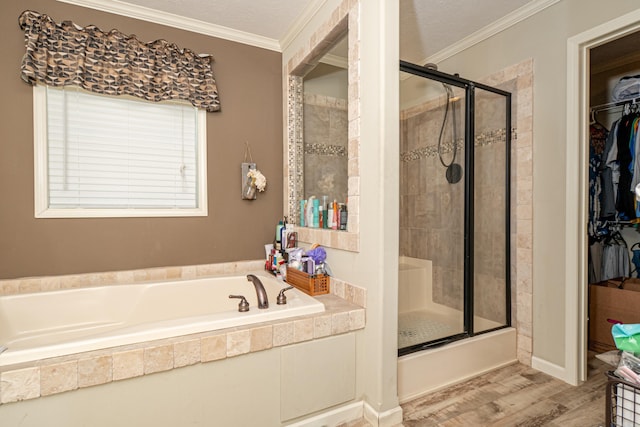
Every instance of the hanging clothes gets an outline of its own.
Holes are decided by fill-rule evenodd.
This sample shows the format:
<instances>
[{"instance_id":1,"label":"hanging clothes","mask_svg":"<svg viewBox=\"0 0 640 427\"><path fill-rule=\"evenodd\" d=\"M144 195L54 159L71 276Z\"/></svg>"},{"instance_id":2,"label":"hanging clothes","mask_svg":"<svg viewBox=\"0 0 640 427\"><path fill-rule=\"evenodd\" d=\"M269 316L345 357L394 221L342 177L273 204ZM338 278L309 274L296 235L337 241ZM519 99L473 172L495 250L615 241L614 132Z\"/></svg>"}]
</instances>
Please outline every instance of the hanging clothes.
<instances>
[{"instance_id":1,"label":"hanging clothes","mask_svg":"<svg viewBox=\"0 0 640 427\"><path fill-rule=\"evenodd\" d=\"M589 160L589 198L588 221L588 234L591 238L600 235L599 231L602 225L601 216L601 197L602 189L600 171L601 173L602 158L605 148L608 132L605 127L596 122L590 125Z\"/></svg>"},{"instance_id":2,"label":"hanging clothes","mask_svg":"<svg viewBox=\"0 0 640 427\"><path fill-rule=\"evenodd\" d=\"M611 236L605 239L602 254L601 279L602 281L618 277L630 277L630 260L628 248L622 237L618 231L614 231Z\"/></svg>"},{"instance_id":3,"label":"hanging clothes","mask_svg":"<svg viewBox=\"0 0 640 427\"><path fill-rule=\"evenodd\" d=\"M604 220L614 220L616 215L616 197L619 178L619 166L617 160L617 129L619 124L619 120L614 122L608 135L605 143L605 147L603 152L600 173L601 184L600 199L600 218Z\"/></svg>"},{"instance_id":4,"label":"hanging clothes","mask_svg":"<svg viewBox=\"0 0 640 427\"><path fill-rule=\"evenodd\" d=\"M630 220L636 218L634 197L631 185L633 177L632 172L633 168L631 150L630 144L631 140L631 134L635 120L638 117L636 113L623 116L617 130L617 137L618 161L620 168L620 174L616 202L616 208L619 218L623 220Z\"/></svg>"},{"instance_id":5,"label":"hanging clothes","mask_svg":"<svg viewBox=\"0 0 640 427\"><path fill-rule=\"evenodd\" d=\"M603 245L601 241L595 241L594 243L590 244L589 248L588 257L588 277L589 283L597 283L602 281L601 274L602 261L603 249Z\"/></svg>"}]
</instances>

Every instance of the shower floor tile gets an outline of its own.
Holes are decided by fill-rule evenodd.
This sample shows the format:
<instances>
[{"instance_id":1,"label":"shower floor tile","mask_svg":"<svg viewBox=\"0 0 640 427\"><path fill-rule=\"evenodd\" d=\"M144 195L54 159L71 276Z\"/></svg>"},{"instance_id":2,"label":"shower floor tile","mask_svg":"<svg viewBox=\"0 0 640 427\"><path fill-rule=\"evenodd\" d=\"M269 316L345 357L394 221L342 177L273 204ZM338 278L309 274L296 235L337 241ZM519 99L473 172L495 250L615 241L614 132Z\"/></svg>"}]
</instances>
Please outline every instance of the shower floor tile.
<instances>
[{"instance_id":1,"label":"shower floor tile","mask_svg":"<svg viewBox=\"0 0 640 427\"><path fill-rule=\"evenodd\" d=\"M424 310L414 311L399 314L398 321L398 348L403 348L422 343L442 338L462 332L462 318L457 316L445 315Z\"/></svg>"}]
</instances>

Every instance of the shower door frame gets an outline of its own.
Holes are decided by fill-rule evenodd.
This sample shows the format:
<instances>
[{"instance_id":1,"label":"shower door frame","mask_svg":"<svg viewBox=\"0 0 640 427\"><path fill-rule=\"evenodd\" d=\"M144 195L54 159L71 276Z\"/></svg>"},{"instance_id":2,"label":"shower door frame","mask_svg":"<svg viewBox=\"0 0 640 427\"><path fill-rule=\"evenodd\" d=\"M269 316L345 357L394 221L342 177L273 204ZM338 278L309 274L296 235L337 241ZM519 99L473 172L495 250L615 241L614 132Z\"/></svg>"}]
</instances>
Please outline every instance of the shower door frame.
<instances>
[{"instance_id":1,"label":"shower door frame","mask_svg":"<svg viewBox=\"0 0 640 427\"><path fill-rule=\"evenodd\" d=\"M465 89L464 152L465 156L464 185L464 249L463 322L463 332L434 340L398 349L398 356L401 356L436 347L460 340L506 328L511 327L512 323L511 290L511 155L511 93L503 90L449 74L400 60L400 71ZM506 324L478 332L474 332L474 260L475 228L474 224L475 166L474 160L475 144L475 89L491 92L505 97L506 106L505 123L505 140L506 144L505 163L505 273L505 308Z\"/></svg>"}]
</instances>

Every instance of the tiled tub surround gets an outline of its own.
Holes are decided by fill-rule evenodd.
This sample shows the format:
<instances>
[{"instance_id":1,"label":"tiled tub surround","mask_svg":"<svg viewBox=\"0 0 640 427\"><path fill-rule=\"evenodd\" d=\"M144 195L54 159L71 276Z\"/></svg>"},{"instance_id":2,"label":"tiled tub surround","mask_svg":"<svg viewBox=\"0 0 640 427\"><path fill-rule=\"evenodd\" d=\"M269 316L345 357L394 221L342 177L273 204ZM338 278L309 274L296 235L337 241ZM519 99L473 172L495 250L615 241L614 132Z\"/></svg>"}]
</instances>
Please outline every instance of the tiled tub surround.
<instances>
[{"instance_id":1,"label":"tiled tub surround","mask_svg":"<svg viewBox=\"0 0 640 427\"><path fill-rule=\"evenodd\" d=\"M332 294L314 297L326 306L324 312L267 322L108 348L31 362L0 367L0 403L3 404L42 397L64 392L174 369L201 363L205 363L268 349L350 332L365 327L365 312L366 290L332 278ZM108 277L126 278L137 277L139 282L147 282L152 275L157 280L162 276L166 277L184 273L188 276L200 277L225 273L242 274L254 269L263 261L131 271L126 272L65 276L54 278L37 278L2 281L0 289L16 291L12 293L46 290L55 282L59 288L81 287L81 283L104 285ZM114 285L126 283L115 280Z\"/></svg>"}]
</instances>

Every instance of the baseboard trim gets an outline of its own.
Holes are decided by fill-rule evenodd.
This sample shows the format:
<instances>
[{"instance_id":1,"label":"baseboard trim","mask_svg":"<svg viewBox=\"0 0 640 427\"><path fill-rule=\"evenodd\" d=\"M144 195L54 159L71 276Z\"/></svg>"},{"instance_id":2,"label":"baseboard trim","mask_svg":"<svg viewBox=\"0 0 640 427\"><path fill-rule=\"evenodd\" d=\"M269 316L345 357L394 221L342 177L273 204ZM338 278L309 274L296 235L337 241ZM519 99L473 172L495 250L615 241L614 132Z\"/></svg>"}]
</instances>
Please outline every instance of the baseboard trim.
<instances>
[{"instance_id":1,"label":"baseboard trim","mask_svg":"<svg viewBox=\"0 0 640 427\"><path fill-rule=\"evenodd\" d=\"M565 368L535 356L532 356L531 363L531 367L535 369L557 378L566 382L566 378L567 372Z\"/></svg>"},{"instance_id":2,"label":"baseboard trim","mask_svg":"<svg viewBox=\"0 0 640 427\"><path fill-rule=\"evenodd\" d=\"M363 401L353 403L331 410L327 411L315 416L287 425L289 427L320 427L333 426L363 418Z\"/></svg>"},{"instance_id":3,"label":"baseboard trim","mask_svg":"<svg viewBox=\"0 0 640 427\"><path fill-rule=\"evenodd\" d=\"M364 419L375 427L391 427L401 425L403 418L402 408L399 406L383 412L378 412L366 402L364 402Z\"/></svg>"}]
</instances>

